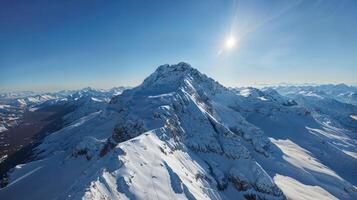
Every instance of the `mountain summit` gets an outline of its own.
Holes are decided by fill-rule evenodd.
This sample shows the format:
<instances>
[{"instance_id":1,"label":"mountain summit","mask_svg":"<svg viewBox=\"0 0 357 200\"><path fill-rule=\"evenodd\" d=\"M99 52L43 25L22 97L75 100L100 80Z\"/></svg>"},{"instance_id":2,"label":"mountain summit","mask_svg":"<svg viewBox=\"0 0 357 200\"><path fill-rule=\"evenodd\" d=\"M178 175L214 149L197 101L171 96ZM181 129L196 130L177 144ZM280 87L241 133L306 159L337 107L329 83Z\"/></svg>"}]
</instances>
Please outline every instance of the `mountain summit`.
<instances>
[{"instance_id":1,"label":"mountain summit","mask_svg":"<svg viewBox=\"0 0 357 200\"><path fill-rule=\"evenodd\" d=\"M133 89L136 92L144 92L153 94L158 93L168 93L175 90L180 87L182 87L188 84L188 80L198 85L202 84L209 89L214 89L213 92L219 88L225 88L217 82L212 79L201 73L190 65L184 62L179 63L174 65L170 65L166 64L158 67L155 72L145 79L143 83L138 87Z\"/></svg>"}]
</instances>

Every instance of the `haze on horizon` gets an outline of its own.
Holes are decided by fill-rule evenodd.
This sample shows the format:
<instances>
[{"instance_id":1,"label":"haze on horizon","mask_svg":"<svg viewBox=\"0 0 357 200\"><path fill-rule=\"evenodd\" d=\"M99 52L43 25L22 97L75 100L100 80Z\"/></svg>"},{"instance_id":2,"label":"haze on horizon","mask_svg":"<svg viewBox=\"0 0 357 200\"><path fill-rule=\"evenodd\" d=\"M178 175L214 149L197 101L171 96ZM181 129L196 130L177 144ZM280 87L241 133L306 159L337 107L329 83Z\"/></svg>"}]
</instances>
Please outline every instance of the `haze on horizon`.
<instances>
[{"instance_id":1,"label":"haze on horizon","mask_svg":"<svg viewBox=\"0 0 357 200\"><path fill-rule=\"evenodd\" d=\"M134 86L141 83L143 79L155 70L157 66L168 63L172 64L184 61L227 86L233 86L286 83L338 83L357 84L357 1L351 0L340 1L332 0L294 0L290 1L276 0L272 1L254 0L221 1L217 0L199 1L118 1L114 0L105 2L97 1L26 1L22 2L6 0L0 2L0 91L22 90L47 91L88 87L107 88L117 86Z\"/></svg>"}]
</instances>

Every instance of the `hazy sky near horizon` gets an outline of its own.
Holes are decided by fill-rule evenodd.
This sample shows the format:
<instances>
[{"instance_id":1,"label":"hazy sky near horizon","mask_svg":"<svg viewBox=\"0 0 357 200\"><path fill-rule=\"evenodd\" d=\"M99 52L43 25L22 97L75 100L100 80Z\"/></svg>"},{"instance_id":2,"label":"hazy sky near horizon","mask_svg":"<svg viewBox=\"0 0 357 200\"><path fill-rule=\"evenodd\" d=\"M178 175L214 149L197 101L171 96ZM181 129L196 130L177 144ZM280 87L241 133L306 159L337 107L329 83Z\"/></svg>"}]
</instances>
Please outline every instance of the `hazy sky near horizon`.
<instances>
[{"instance_id":1,"label":"hazy sky near horizon","mask_svg":"<svg viewBox=\"0 0 357 200\"><path fill-rule=\"evenodd\" d=\"M0 91L21 90L43 90L48 91L64 89L74 89L89 86L100 88L107 88L115 86L134 86L139 84L160 65L166 63L173 64L184 61L227 86L286 83L357 83L357 0L274 0L270 1L258 0L184 0L180 1L160 0L118 0L98 1L92 0L64 1L28 0L30 1L2 0L0 4ZM236 45L231 49L224 48L225 41L230 36L236 39Z\"/></svg>"}]
</instances>

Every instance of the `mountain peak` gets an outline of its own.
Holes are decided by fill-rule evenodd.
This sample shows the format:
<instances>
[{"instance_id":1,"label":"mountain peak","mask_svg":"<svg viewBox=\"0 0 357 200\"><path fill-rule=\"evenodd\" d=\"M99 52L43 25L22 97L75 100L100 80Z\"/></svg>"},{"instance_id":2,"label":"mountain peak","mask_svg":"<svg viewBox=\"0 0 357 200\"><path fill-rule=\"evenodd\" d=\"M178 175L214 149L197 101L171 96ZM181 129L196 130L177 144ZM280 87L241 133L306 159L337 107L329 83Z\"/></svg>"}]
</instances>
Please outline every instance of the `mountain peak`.
<instances>
[{"instance_id":1,"label":"mountain peak","mask_svg":"<svg viewBox=\"0 0 357 200\"><path fill-rule=\"evenodd\" d=\"M185 62L179 62L181 63L171 65L167 64L166 64L159 66L155 72L161 73L165 73L173 71L178 71L182 72L189 71L194 71L195 69L191 67L191 65Z\"/></svg>"},{"instance_id":2,"label":"mountain peak","mask_svg":"<svg viewBox=\"0 0 357 200\"><path fill-rule=\"evenodd\" d=\"M180 63L172 65L167 64L159 66L150 76L146 78L140 86L136 88L136 91L144 89L146 92L156 92L154 91L161 92L170 92L176 89L185 84L186 80L192 80L200 82L215 82L214 80L201 73L196 69L189 64L184 62L180 62Z\"/></svg>"},{"instance_id":3,"label":"mountain peak","mask_svg":"<svg viewBox=\"0 0 357 200\"><path fill-rule=\"evenodd\" d=\"M169 77L174 79L175 78L181 77L189 75L202 75L198 70L194 68L189 64L184 62L179 62L181 63L171 65L167 64L162 65L157 68L154 73L149 76L148 79L151 77L155 77L156 79L162 77ZM145 79L144 83L146 81Z\"/></svg>"}]
</instances>

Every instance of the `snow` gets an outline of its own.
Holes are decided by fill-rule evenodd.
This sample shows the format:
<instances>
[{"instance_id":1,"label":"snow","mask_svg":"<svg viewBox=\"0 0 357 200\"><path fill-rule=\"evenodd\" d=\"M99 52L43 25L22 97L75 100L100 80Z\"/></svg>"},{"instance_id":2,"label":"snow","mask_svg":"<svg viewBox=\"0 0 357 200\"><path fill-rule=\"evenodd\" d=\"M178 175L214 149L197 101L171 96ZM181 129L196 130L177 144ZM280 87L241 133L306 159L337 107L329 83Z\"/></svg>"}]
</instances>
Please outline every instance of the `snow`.
<instances>
[{"instance_id":1,"label":"snow","mask_svg":"<svg viewBox=\"0 0 357 200\"><path fill-rule=\"evenodd\" d=\"M9 105L0 105L0 109L9 108L11 106Z\"/></svg>"},{"instance_id":2,"label":"snow","mask_svg":"<svg viewBox=\"0 0 357 200\"><path fill-rule=\"evenodd\" d=\"M17 101L22 105L26 105L26 103L24 99L18 99Z\"/></svg>"},{"instance_id":3,"label":"snow","mask_svg":"<svg viewBox=\"0 0 357 200\"><path fill-rule=\"evenodd\" d=\"M65 128L46 137L41 145L36 148L34 153L40 158L34 161L17 167L10 176L10 184L5 188L0 189L0 197L4 197L4 199L41 199L45 197L51 199L59 197L68 190L85 171L86 169L90 169L93 164L97 159L91 158L97 155L96 151L99 147L102 140L110 136L112 128L114 127L116 119L116 113L106 112L97 112L82 118L74 122ZM87 150L86 154L77 153L84 149ZM16 184L11 184L16 180ZM92 137L87 137L89 135Z\"/></svg>"},{"instance_id":4,"label":"snow","mask_svg":"<svg viewBox=\"0 0 357 200\"><path fill-rule=\"evenodd\" d=\"M101 102L103 101L97 98L91 97L91 100L99 102Z\"/></svg>"},{"instance_id":5,"label":"snow","mask_svg":"<svg viewBox=\"0 0 357 200\"><path fill-rule=\"evenodd\" d=\"M284 154L283 159L295 166L304 170L314 171L320 173L335 177L338 179L342 180L342 178L340 177L334 172L326 166L322 164L307 151L296 144L289 140L276 140L272 138L271 137L271 141L281 149Z\"/></svg>"},{"instance_id":6,"label":"snow","mask_svg":"<svg viewBox=\"0 0 357 200\"><path fill-rule=\"evenodd\" d=\"M60 152L64 150L70 151L72 153L74 148L79 148L82 146L95 144L97 140L102 140L108 138L112 134L112 130L115 125L117 118L117 114L110 111L97 111L99 112L92 113L75 121L64 128L58 131L53 133L45 138L41 145L35 150L39 152L43 155L51 154L55 152Z\"/></svg>"},{"instance_id":7,"label":"snow","mask_svg":"<svg viewBox=\"0 0 357 200\"><path fill-rule=\"evenodd\" d=\"M8 130L4 125L0 124L0 133Z\"/></svg>"},{"instance_id":8,"label":"snow","mask_svg":"<svg viewBox=\"0 0 357 200\"><path fill-rule=\"evenodd\" d=\"M263 101L267 101L268 99L264 97L259 97L257 98Z\"/></svg>"},{"instance_id":9,"label":"snow","mask_svg":"<svg viewBox=\"0 0 357 200\"><path fill-rule=\"evenodd\" d=\"M322 188L318 186L306 185L292 178L285 176L279 175L279 174L274 177L274 179L275 183L281 188L288 199L301 200L312 200L321 199L332 200L336 200L339 199L335 197Z\"/></svg>"},{"instance_id":10,"label":"snow","mask_svg":"<svg viewBox=\"0 0 357 200\"><path fill-rule=\"evenodd\" d=\"M84 196L84 199L99 199L103 198L120 199L203 199L228 198L232 198L232 193L221 191L217 188L216 184L212 184L217 177L215 178L210 175L209 168L206 163L208 161L203 161L191 151L175 150L170 147L170 142L160 139L165 133L165 129L160 129L152 132L147 132L135 138L120 144L115 148L114 153L108 157L109 161L106 169L100 171L99 179L91 181L89 189L83 190L80 188L69 195L72 197L79 197ZM222 181L224 176L218 167L225 163L215 164L215 176L220 176ZM199 156L210 158L209 153L204 156ZM235 197L243 195L235 193ZM255 170L262 171L259 167ZM273 183L268 178L268 182ZM87 191L83 194L82 195L82 191ZM267 181L262 179L263 183Z\"/></svg>"},{"instance_id":11,"label":"snow","mask_svg":"<svg viewBox=\"0 0 357 200\"><path fill-rule=\"evenodd\" d=\"M19 177L11 182L11 183L7 186L10 187L23 179L29 176L37 171L43 167L41 166L38 167L28 172L22 176ZM20 169L22 168L18 168L16 169Z\"/></svg>"},{"instance_id":12,"label":"snow","mask_svg":"<svg viewBox=\"0 0 357 200\"><path fill-rule=\"evenodd\" d=\"M176 93L166 93L168 94L163 94L152 96L148 96L148 98L158 98L172 96Z\"/></svg>"},{"instance_id":13,"label":"snow","mask_svg":"<svg viewBox=\"0 0 357 200\"><path fill-rule=\"evenodd\" d=\"M244 96L245 97L249 97L251 94L251 90L247 88L248 89L244 89L240 91L240 95Z\"/></svg>"},{"instance_id":14,"label":"snow","mask_svg":"<svg viewBox=\"0 0 357 200\"><path fill-rule=\"evenodd\" d=\"M354 152L346 150L342 150L343 152L352 157L355 159L357 159L357 152Z\"/></svg>"},{"instance_id":15,"label":"snow","mask_svg":"<svg viewBox=\"0 0 357 200\"><path fill-rule=\"evenodd\" d=\"M1 156L0 159L0 164L9 156L5 154L6 155Z\"/></svg>"}]
</instances>

